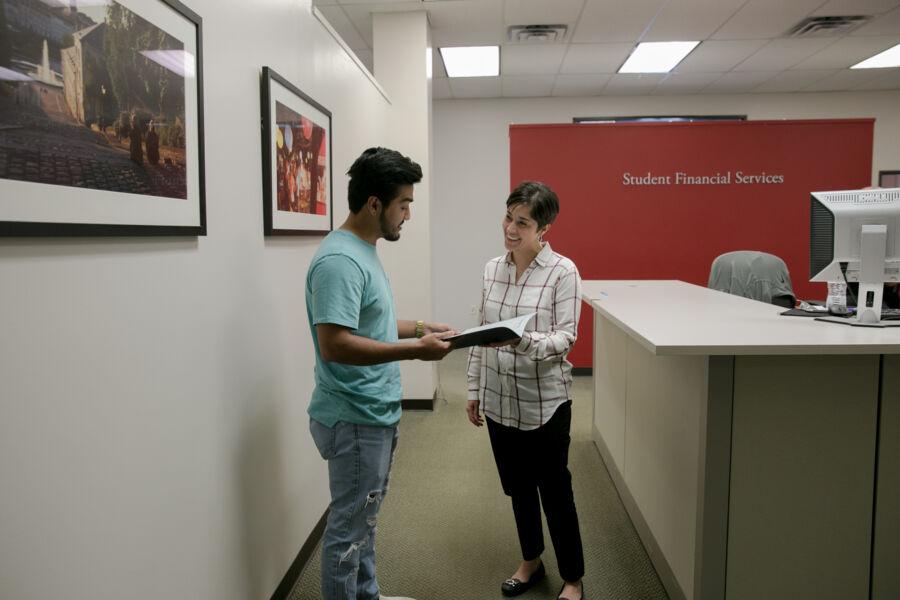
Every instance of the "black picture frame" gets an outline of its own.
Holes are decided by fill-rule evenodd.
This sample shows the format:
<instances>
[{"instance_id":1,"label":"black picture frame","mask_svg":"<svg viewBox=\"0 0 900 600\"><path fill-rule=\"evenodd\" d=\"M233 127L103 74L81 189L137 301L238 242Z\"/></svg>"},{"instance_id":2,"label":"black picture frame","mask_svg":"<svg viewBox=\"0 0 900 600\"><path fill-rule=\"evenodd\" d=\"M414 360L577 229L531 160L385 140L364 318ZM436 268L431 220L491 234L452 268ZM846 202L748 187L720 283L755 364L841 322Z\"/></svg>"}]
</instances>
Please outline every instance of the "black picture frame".
<instances>
[{"instance_id":1,"label":"black picture frame","mask_svg":"<svg viewBox=\"0 0 900 600\"><path fill-rule=\"evenodd\" d=\"M887 188L896 188L900 187L900 170L883 170L879 172L878 187Z\"/></svg>"},{"instance_id":2,"label":"black picture frame","mask_svg":"<svg viewBox=\"0 0 900 600\"><path fill-rule=\"evenodd\" d=\"M0 126L0 148L5 156L0 162L0 236L206 236L202 26L201 17L177 0L109 0L105 4L71 5L25 0L12 17L8 13L0 22L0 37L9 34L6 48L0 47ZM35 58L35 47L43 36L41 64L23 59L28 49ZM41 19L53 20L54 28L41 28ZM32 25L10 24L10 17ZM57 112L48 111L47 106L58 106ZM148 84L134 87L133 80Z\"/></svg>"},{"instance_id":3,"label":"black picture frame","mask_svg":"<svg viewBox=\"0 0 900 600\"><path fill-rule=\"evenodd\" d=\"M332 115L330 111L269 67L264 65L261 76L261 108L264 235L325 235L333 229L332 142Z\"/></svg>"}]
</instances>

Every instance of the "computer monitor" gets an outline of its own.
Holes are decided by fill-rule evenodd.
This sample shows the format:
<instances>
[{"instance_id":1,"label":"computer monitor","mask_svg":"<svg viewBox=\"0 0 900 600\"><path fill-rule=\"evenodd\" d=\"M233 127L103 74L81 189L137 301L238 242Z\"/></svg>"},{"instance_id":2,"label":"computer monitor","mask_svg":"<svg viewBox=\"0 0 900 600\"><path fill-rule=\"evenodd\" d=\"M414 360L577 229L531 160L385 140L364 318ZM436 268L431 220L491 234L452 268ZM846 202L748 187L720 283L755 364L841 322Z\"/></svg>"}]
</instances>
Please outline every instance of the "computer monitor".
<instances>
[{"instance_id":1,"label":"computer monitor","mask_svg":"<svg viewBox=\"0 0 900 600\"><path fill-rule=\"evenodd\" d=\"M882 291L885 282L900 283L900 188L818 192L811 193L810 242L810 281L819 282L836 281L859 282L859 292L856 316L850 319L837 319L833 321L850 325L869 326L900 326L897 321L887 322L881 320Z\"/></svg>"}]
</instances>

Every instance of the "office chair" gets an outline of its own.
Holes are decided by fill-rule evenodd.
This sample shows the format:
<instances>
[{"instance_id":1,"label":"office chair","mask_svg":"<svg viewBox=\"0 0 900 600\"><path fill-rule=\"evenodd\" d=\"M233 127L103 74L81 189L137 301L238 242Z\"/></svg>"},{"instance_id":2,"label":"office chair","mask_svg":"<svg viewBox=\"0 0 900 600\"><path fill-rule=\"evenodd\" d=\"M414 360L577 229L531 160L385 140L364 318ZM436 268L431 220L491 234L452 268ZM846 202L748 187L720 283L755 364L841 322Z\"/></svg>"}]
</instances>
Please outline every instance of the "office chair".
<instances>
[{"instance_id":1,"label":"office chair","mask_svg":"<svg viewBox=\"0 0 900 600\"><path fill-rule=\"evenodd\" d=\"M758 251L735 251L720 255L712 263L708 285L709 288L744 297L792 309L795 304L795 297L787 267L783 260L776 256Z\"/></svg>"}]
</instances>

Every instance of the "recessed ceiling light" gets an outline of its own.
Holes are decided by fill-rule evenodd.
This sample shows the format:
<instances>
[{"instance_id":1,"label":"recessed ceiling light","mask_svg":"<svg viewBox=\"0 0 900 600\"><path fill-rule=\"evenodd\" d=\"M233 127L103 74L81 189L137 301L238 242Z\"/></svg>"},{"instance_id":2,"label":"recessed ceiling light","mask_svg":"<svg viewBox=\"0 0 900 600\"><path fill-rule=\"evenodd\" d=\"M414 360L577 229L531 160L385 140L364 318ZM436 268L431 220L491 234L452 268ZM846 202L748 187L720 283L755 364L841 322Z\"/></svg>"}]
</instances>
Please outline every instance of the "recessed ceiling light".
<instances>
[{"instance_id":1,"label":"recessed ceiling light","mask_svg":"<svg viewBox=\"0 0 900 600\"><path fill-rule=\"evenodd\" d=\"M883 68L897 67L900 66L900 44L898 44L850 67L852 69Z\"/></svg>"},{"instance_id":2,"label":"recessed ceiling light","mask_svg":"<svg viewBox=\"0 0 900 600\"><path fill-rule=\"evenodd\" d=\"M688 41L684 42L660 42L640 43L621 67L617 73L664 73L668 72L684 59L700 42L696 41Z\"/></svg>"},{"instance_id":3,"label":"recessed ceiling light","mask_svg":"<svg viewBox=\"0 0 900 600\"><path fill-rule=\"evenodd\" d=\"M499 75L499 46L480 46L478 47L441 47L440 51L448 77L483 77Z\"/></svg>"}]
</instances>

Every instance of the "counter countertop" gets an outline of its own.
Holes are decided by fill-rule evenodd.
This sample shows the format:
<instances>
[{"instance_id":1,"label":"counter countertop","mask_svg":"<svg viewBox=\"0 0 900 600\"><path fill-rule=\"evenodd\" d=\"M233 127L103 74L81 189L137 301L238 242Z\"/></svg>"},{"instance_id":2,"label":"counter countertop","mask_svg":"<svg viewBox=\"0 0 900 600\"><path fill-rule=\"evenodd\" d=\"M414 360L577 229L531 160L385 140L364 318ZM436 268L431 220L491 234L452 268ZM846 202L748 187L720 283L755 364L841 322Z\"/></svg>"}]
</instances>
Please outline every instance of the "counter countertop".
<instances>
[{"instance_id":1,"label":"counter countertop","mask_svg":"<svg viewBox=\"0 0 900 600\"><path fill-rule=\"evenodd\" d=\"M760 355L783 354L900 354L900 327L882 329L857 327L818 321L812 318L780 316L784 308L675 280L591 280L583 282L583 299L599 313L612 321L648 350L657 355Z\"/></svg>"}]
</instances>

